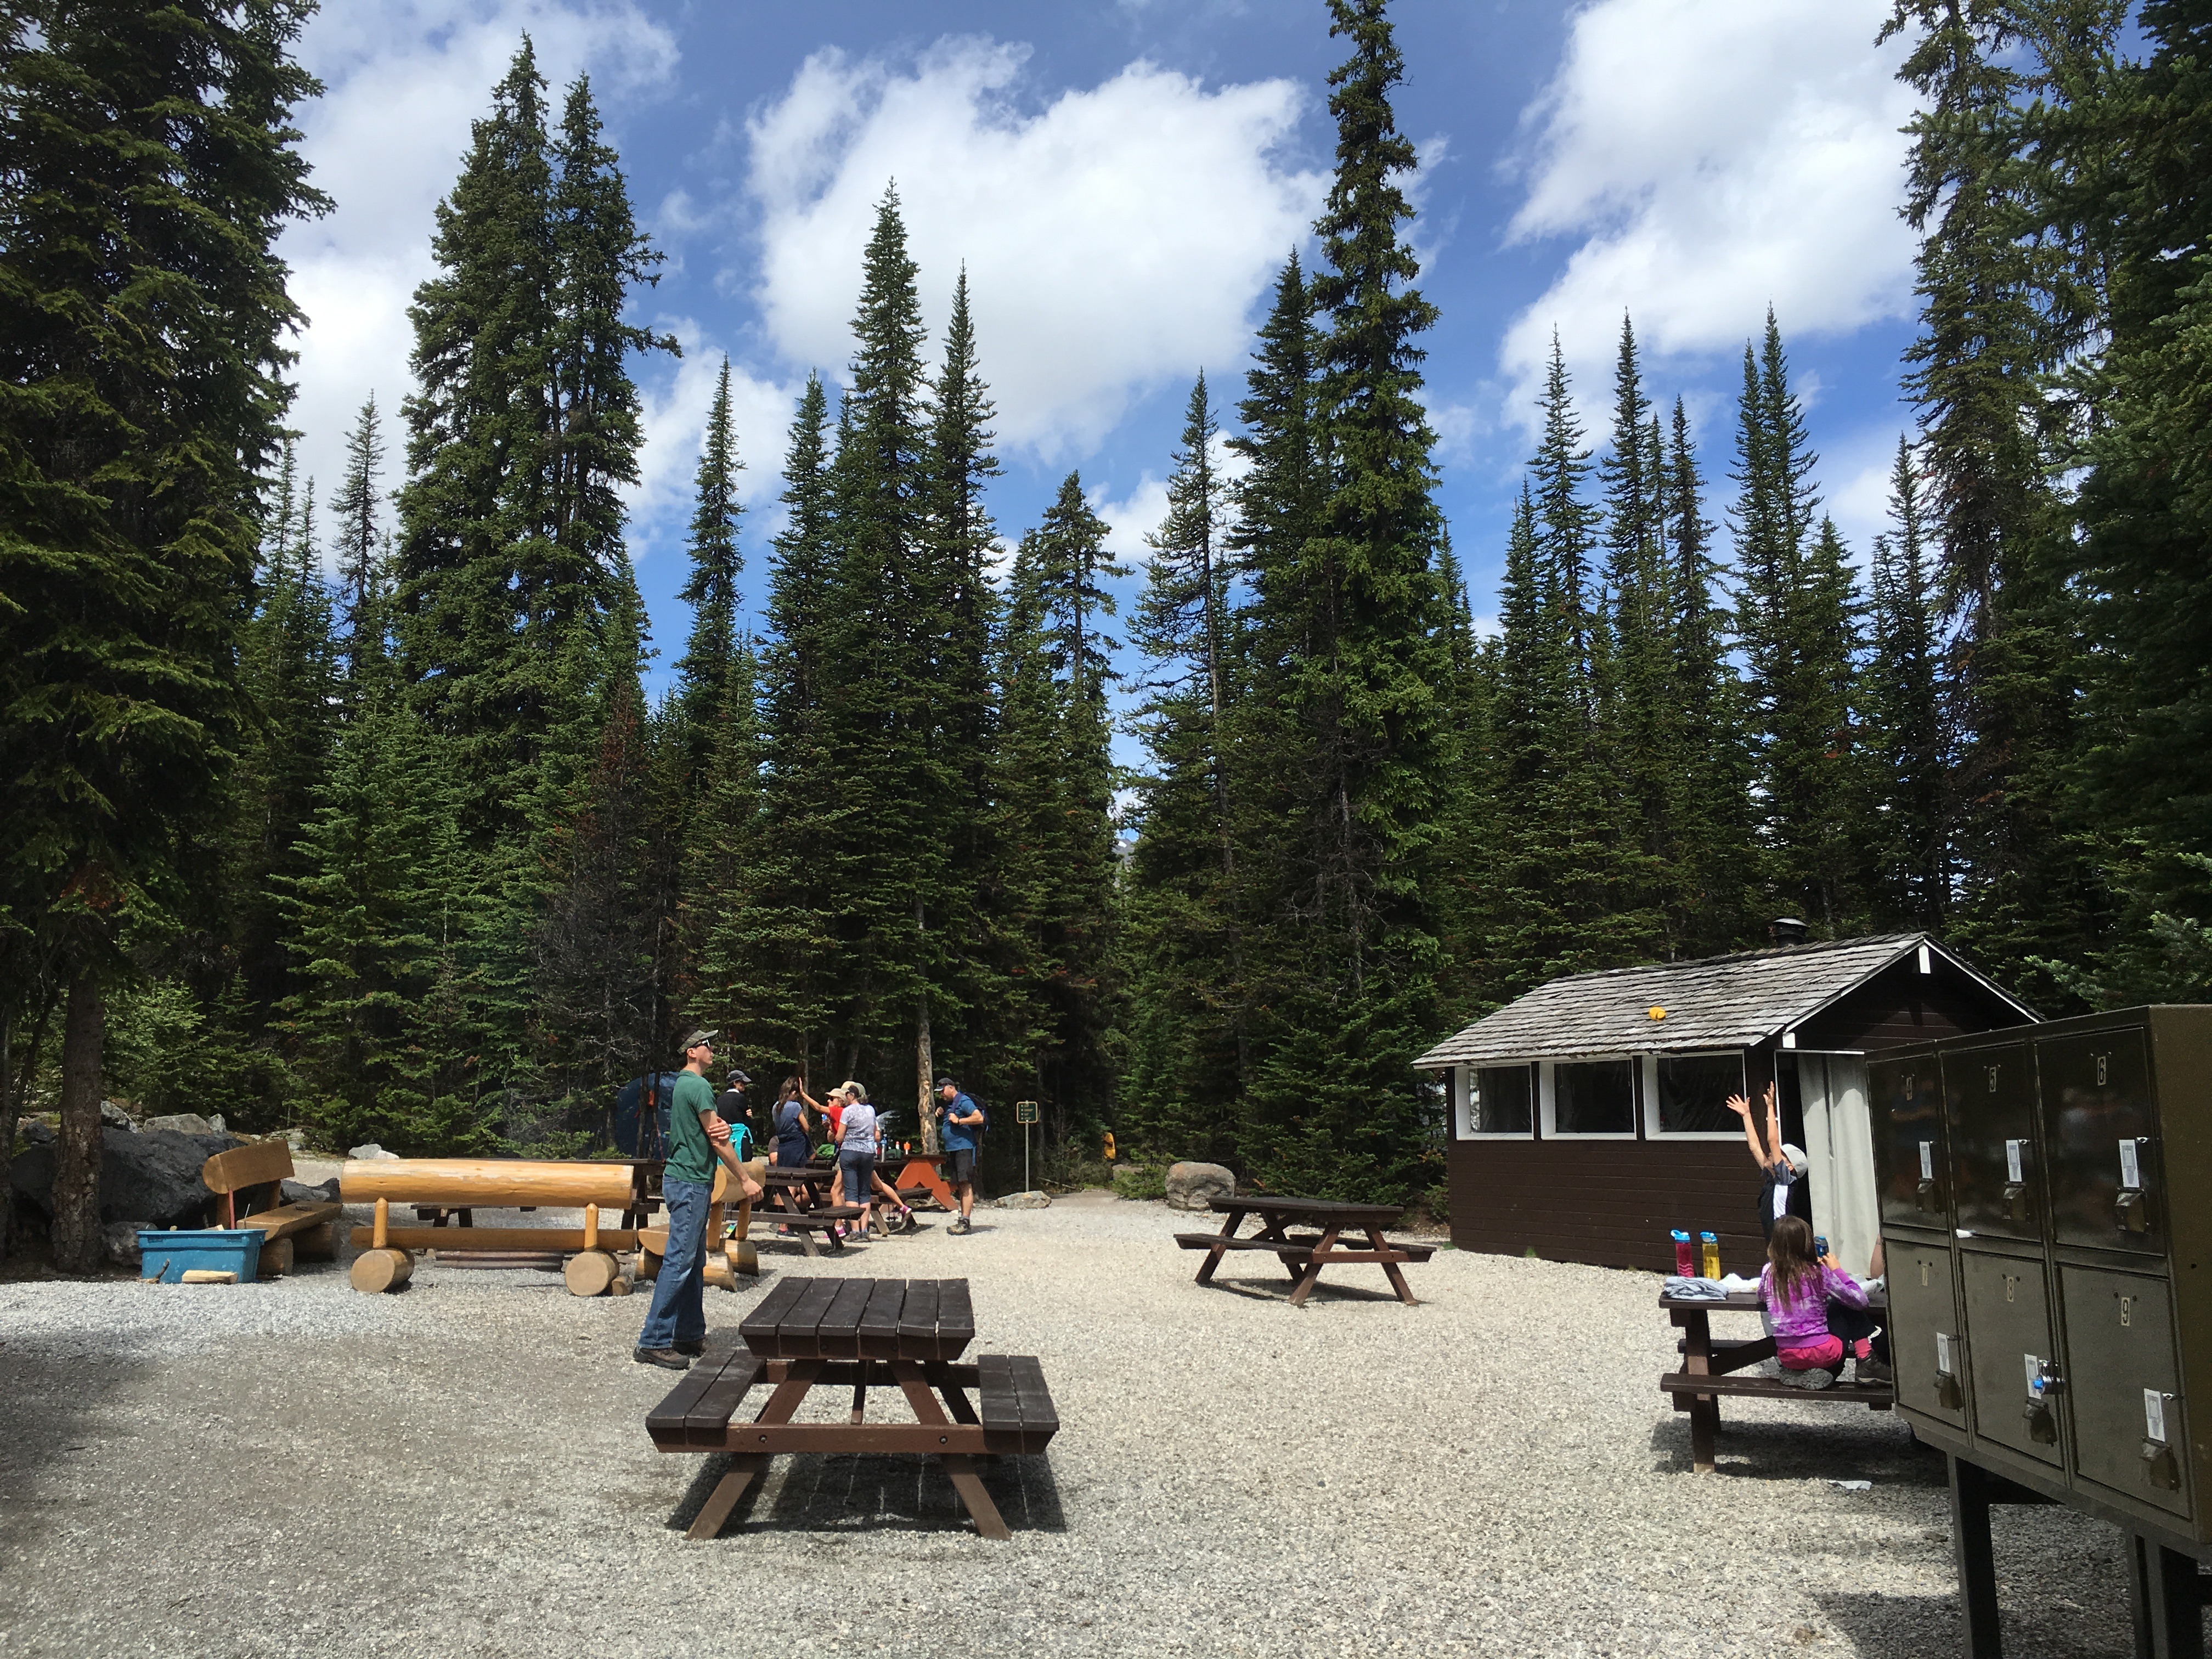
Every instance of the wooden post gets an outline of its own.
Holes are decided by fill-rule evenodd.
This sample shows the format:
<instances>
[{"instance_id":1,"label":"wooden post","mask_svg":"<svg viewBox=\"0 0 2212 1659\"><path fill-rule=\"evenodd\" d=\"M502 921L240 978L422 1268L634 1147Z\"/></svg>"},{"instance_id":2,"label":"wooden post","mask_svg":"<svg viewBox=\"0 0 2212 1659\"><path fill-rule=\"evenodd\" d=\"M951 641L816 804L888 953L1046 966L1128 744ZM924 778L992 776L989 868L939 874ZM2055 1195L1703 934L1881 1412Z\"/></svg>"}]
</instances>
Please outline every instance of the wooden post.
<instances>
[{"instance_id":1,"label":"wooden post","mask_svg":"<svg viewBox=\"0 0 2212 1659\"><path fill-rule=\"evenodd\" d=\"M599 1249L599 1211L597 1203L587 1203L584 1207L584 1249L588 1252L596 1252Z\"/></svg>"},{"instance_id":2,"label":"wooden post","mask_svg":"<svg viewBox=\"0 0 2212 1659\"><path fill-rule=\"evenodd\" d=\"M612 1254L596 1249L588 1249L570 1258L563 1267L564 1280L572 1294L585 1297L597 1297L610 1291L619 1276L617 1265Z\"/></svg>"},{"instance_id":3,"label":"wooden post","mask_svg":"<svg viewBox=\"0 0 2212 1659\"><path fill-rule=\"evenodd\" d=\"M389 1227L389 1200L380 1196L374 1200L372 1249L381 1249L387 1247Z\"/></svg>"},{"instance_id":4,"label":"wooden post","mask_svg":"<svg viewBox=\"0 0 2212 1659\"><path fill-rule=\"evenodd\" d=\"M349 1274L353 1289L367 1293L380 1293L393 1290L407 1283L411 1275L414 1258L406 1251L390 1249L370 1249L356 1257Z\"/></svg>"}]
</instances>

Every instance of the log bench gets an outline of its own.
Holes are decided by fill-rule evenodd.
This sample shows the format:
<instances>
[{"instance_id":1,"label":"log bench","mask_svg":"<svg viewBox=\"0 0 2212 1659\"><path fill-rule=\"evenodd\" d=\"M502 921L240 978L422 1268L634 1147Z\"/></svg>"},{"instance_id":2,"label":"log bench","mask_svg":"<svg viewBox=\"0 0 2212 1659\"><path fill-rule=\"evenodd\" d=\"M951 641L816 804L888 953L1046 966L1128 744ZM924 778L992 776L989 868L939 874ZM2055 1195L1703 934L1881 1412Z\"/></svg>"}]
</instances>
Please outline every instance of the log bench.
<instances>
[{"instance_id":1,"label":"log bench","mask_svg":"<svg viewBox=\"0 0 2212 1659\"><path fill-rule=\"evenodd\" d=\"M1058 1418L1038 1360L1028 1356L982 1355L973 1364L958 1363L975 1331L966 1280L787 1279L777 1285L740 1326L741 1346L714 1343L646 1419L648 1435L662 1453L730 1453L732 1463L688 1531L695 1540L716 1537L743 1494L777 1454L900 1454L938 1456L982 1536L1004 1540L1012 1535L974 1469L975 1455L1042 1454L1058 1430ZM848 1420L794 1422L797 1409L816 1386L852 1390ZM865 1405L869 1389L899 1392L915 1419L911 1423L867 1421ZM770 1392L753 1415L742 1415L750 1390L764 1384Z\"/></svg>"},{"instance_id":2,"label":"log bench","mask_svg":"<svg viewBox=\"0 0 2212 1659\"><path fill-rule=\"evenodd\" d=\"M295 1175L290 1146L281 1139L247 1144L210 1157L202 1167L201 1180L219 1198L222 1227L254 1229L262 1234L258 1270L259 1277L277 1277L289 1270L296 1255L314 1260L336 1260L338 1246L337 1223L343 1209L337 1201L282 1202L282 1184Z\"/></svg>"}]
</instances>

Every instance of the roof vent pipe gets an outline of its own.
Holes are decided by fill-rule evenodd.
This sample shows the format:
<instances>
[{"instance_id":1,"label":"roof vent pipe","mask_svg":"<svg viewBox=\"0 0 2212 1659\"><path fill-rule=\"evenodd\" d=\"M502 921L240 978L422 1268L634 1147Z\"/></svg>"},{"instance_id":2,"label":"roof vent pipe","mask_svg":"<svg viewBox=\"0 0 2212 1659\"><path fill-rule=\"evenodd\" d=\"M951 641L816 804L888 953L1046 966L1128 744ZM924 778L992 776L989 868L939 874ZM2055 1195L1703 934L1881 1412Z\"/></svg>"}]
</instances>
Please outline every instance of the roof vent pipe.
<instances>
[{"instance_id":1,"label":"roof vent pipe","mask_svg":"<svg viewBox=\"0 0 2212 1659\"><path fill-rule=\"evenodd\" d=\"M1806 923L1798 918L1784 916L1772 919L1770 922L1770 941L1776 945L1792 945L1806 942L1808 931Z\"/></svg>"}]
</instances>

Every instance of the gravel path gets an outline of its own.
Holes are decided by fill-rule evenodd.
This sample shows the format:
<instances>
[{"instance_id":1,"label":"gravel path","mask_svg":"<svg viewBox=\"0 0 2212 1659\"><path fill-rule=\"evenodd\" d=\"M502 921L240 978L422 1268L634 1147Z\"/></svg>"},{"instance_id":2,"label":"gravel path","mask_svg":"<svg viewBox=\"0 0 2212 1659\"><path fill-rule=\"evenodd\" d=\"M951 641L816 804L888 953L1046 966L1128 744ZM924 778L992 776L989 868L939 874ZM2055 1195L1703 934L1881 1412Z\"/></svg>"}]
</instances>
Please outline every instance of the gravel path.
<instances>
[{"instance_id":1,"label":"gravel path","mask_svg":"<svg viewBox=\"0 0 2212 1659\"><path fill-rule=\"evenodd\" d=\"M125 1282L0 1284L0 1655L665 1656L673 1654L1191 1655L1747 1655L1780 1651L1949 1659L1959 1649L1942 1468L1892 1418L1838 1407L1729 1401L1717 1476L1690 1474L1686 1427L1653 1385L1674 1358L1653 1276L1446 1251L1409 1273L1422 1306L1396 1304L1372 1268L1337 1268L1305 1310L1289 1310L1273 1260L1232 1257L1211 1290L1167 1237L1192 1218L1095 1193L1037 1212L982 1212L970 1237L928 1231L814 1261L767 1245L762 1287L784 1272L970 1278L982 1351L1037 1353L1065 1425L1045 1459L1002 1459L986 1477L1017 1534L1010 1545L975 1539L940 1472L893 1458L781 1459L716 1542L683 1539L720 1461L655 1454L641 1420L673 1378L629 1358L647 1299L572 1299L554 1273L419 1268L404 1294L365 1297L327 1265L265 1285L182 1289ZM2062 1510L1998 1512L2008 1653L2088 1659L2130 1650L2117 1533ZM710 1323L731 1326L758 1294L708 1291Z\"/></svg>"}]
</instances>

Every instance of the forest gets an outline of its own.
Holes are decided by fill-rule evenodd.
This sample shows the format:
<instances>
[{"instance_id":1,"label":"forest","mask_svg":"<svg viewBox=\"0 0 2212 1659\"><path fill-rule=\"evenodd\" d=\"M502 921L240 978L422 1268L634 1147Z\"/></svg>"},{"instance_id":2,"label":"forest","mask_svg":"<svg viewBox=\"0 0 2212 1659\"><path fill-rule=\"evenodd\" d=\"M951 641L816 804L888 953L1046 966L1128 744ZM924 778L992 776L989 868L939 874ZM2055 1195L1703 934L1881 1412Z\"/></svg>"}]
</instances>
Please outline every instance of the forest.
<instances>
[{"instance_id":1,"label":"forest","mask_svg":"<svg viewBox=\"0 0 2212 1659\"><path fill-rule=\"evenodd\" d=\"M783 433L734 430L726 362L696 464L685 633L657 700L623 505L643 445L638 364L677 346L633 320L658 262L585 77L554 89L522 40L435 216L435 275L415 293L400 455L363 407L335 489L299 476L289 432L283 224L321 208L291 119L318 88L291 55L305 12L294 0L184 0L167 9L13 6L0 32L0 1160L21 1113L60 1111L63 1195L96 1177L101 1099L428 1154L603 1148L613 1092L704 1024L757 1080L864 1079L913 1133L916 1084L946 1071L994 1108L1042 1102L1045 1169L1076 1179L1111 1131L1124 1158L1212 1158L1279 1190L1441 1206L1443 1111L1413 1058L1454 1027L1561 973L1759 947L1784 914L1820 937L1935 931L2046 1013L2212 996L2212 3L1896 0L1917 115L1900 201L1920 245L1888 532L1854 550L1829 517L1780 319L1751 316L1733 417L1705 432L1644 369L1630 308L1609 386L1577 394L1556 344L1494 603L1474 605L1437 499L1408 141L1392 115L1403 64L1384 0L1329 0L1334 177L1310 241L1280 269L1243 367L1194 381L1136 603L1117 616L1108 532L1076 471L1034 526L996 522L989 316L970 313L964 273L918 270L889 179L854 283L852 359L810 380ZM740 472L776 467L783 513L765 546L745 534ZM953 295L941 338L922 325L924 284ZM55 1260L97 1247L58 1212ZM765 626L738 627L748 580Z\"/></svg>"}]
</instances>

